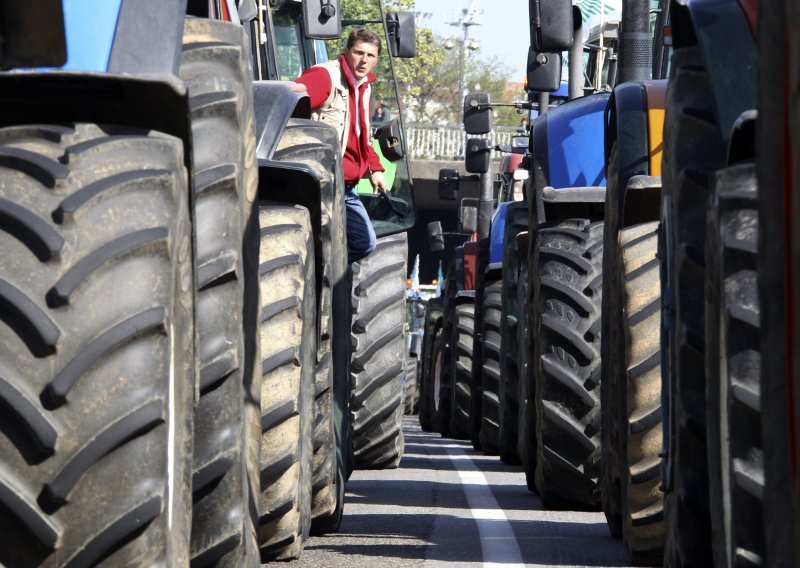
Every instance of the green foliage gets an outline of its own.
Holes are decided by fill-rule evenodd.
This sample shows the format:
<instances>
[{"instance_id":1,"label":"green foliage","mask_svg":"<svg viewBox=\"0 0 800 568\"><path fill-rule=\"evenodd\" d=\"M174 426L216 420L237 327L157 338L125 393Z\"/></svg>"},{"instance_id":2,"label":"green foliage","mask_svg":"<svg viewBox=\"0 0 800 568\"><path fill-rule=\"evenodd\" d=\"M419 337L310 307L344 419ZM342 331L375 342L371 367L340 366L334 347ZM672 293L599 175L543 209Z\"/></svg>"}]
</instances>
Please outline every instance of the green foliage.
<instances>
[{"instance_id":1,"label":"green foliage","mask_svg":"<svg viewBox=\"0 0 800 568\"><path fill-rule=\"evenodd\" d=\"M396 87L392 77L382 24L369 24L365 26L378 32L384 43L384 50L375 71L378 79L373 88L374 101L388 105L392 112L396 112L398 95L409 118L417 122L430 122L440 124L450 124L459 122L463 101L459 93L459 58L462 38L445 38L418 23L416 40L417 56L412 59L395 59ZM506 95L506 84L511 78L511 71L497 58L483 59L479 52L466 51L464 58L464 82L469 92L476 92L476 87L480 87L480 92L488 92L494 102L512 102L514 98L524 98L524 92L514 93L512 97ZM344 20L380 20L380 13L378 0L339 0ZM503 126L518 126L522 117L513 109L504 108L495 110L495 124ZM335 57L345 49L347 37L353 27L344 27L341 39L326 42L331 57ZM414 0L385 0L385 10L414 11ZM448 39L455 45L454 49L446 49L445 44Z\"/></svg>"}]
</instances>

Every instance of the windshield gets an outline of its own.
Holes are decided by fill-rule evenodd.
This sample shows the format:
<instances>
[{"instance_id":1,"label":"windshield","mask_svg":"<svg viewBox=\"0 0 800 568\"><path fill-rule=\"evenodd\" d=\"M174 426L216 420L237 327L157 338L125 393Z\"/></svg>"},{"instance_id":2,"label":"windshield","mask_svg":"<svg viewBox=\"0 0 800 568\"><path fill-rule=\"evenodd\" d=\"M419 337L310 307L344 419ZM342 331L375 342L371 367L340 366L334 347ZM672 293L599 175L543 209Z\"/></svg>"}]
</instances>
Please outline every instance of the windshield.
<instances>
[{"instance_id":1,"label":"windshield","mask_svg":"<svg viewBox=\"0 0 800 568\"><path fill-rule=\"evenodd\" d=\"M407 156L394 161L388 161L381 150L376 137L372 144L380 158L385 171L384 175L391 188L389 192L391 203L374 195L370 182L364 178L356 188L370 216L377 236L382 236L407 230L414 224L414 213L411 180ZM381 40L382 48L379 62L373 72L378 78L372 85L372 97L370 105L370 120L373 131L376 135L382 126L393 134L399 136L399 146L405 149L404 133L400 127L401 108L397 84L393 75L385 30L383 24L366 24L365 26L378 34ZM342 17L346 20L381 20L380 0L365 0L346 7ZM343 26L341 40L326 42L330 58L337 57L344 50L348 35L354 30L362 25Z\"/></svg>"},{"instance_id":2,"label":"windshield","mask_svg":"<svg viewBox=\"0 0 800 568\"><path fill-rule=\"evenodd\" d=\"M273 12L273 28L276 50L278 73L280 80L293 80L301 74L304 66L303 55L303 35L299 12L294 10L280 11Z\"/></svg>"}]
</instances>

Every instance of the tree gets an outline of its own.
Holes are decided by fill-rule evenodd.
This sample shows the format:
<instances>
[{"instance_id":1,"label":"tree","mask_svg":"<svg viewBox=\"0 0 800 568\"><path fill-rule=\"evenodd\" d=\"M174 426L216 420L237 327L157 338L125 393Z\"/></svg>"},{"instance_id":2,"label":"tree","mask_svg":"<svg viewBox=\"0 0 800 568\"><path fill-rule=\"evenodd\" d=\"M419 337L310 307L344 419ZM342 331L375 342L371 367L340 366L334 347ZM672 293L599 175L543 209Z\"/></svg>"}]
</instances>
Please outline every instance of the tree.
<instances>
[{"instance_id":1,"label":"tree","mask_svg":"<svg viewBox=\"0 0 800 568\"><path fill-rule=\"evenodd\" d=\"M459 59L458 50L445 50L445 41L449 38L443 38L425 26L418 26L416 40L417 56L412 59L395 59L396 88L393 80L388 57L382 57L375 71L378 80L372 89L374 102L387 105L392 112L396 112L398 96L409 117L418 122L428 122L438 124L458 123L463 102L459 93ZM466 58L464 73L465 83L472 91L479 84L481 92L488 92L494 102L512 102L506 94L506 85L511 74L509 69L497 59L484 60L478 53ZM381 18L378 0L341 0L340 5L344 20L359 20L376 21ZM498 109L495 113L497 125L517 126L521 120L513 109ZM344 27L341 39L326 42L330 53L335 56L343 51L351 27ZM386 10L409 11L414 9L414 0L385 0ZM374 29L385 40L381 24L367 24L366 27ZM462 38L451 38L452 42L458 45Z\"/></svg>"}]
</instances>

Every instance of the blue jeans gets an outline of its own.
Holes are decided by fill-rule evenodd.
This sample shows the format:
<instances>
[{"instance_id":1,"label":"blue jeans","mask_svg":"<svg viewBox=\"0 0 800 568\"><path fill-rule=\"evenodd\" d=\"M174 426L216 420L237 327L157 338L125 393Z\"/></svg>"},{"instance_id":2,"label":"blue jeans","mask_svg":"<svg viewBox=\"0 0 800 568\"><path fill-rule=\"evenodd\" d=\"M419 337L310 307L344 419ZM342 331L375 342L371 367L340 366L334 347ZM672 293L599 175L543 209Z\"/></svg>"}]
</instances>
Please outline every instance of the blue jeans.
<instances>
[{"instance_id":1,"label":"blue jeans","mask_svg":"<svg viewBox=\"0 0 800 568\"><path fill-rule=\"evenodd\" d=\"M353 263L365 257L376 248L376 236L367 212L354 187L347 186L345 196L346 218L346 233L349 262Z\"/></svg>"}]
</instances>

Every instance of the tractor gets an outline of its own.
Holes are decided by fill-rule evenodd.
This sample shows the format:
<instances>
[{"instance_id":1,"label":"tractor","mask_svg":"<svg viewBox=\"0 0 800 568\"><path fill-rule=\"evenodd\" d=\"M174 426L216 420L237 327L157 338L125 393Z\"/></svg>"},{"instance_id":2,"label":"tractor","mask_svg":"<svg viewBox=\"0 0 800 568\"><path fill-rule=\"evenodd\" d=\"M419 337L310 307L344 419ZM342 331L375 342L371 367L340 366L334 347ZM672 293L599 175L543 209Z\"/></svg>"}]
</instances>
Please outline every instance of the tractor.
<instances>
[{"instance_id":1,"label":"tractor","mask_svg":"<svg viewBox=\"0 0 800 568\"><path fill-rule=\"evenodd\" d=\"M308 534L336 531L342 516L350 443L351 291L345 254L340 152L335 130L309 120L308 99L281 80L326 57L322 39L340 37L338 2L200 0L24 3L2 1L3 68L15 71L0 74L5 111L0 121L0 237L4 247L0 262L0 335L2 339L0 519L0 563L10 566L161 565L257 566L263 560L297 557ZM414 219L408 181L381 202L369 204L380 235L403 231ZM407 18L388 14L380 19L393 54L408 54L414 38ZM379 135L385 155L397 146L396 124Z\"/></svg>"}]
</instances>

